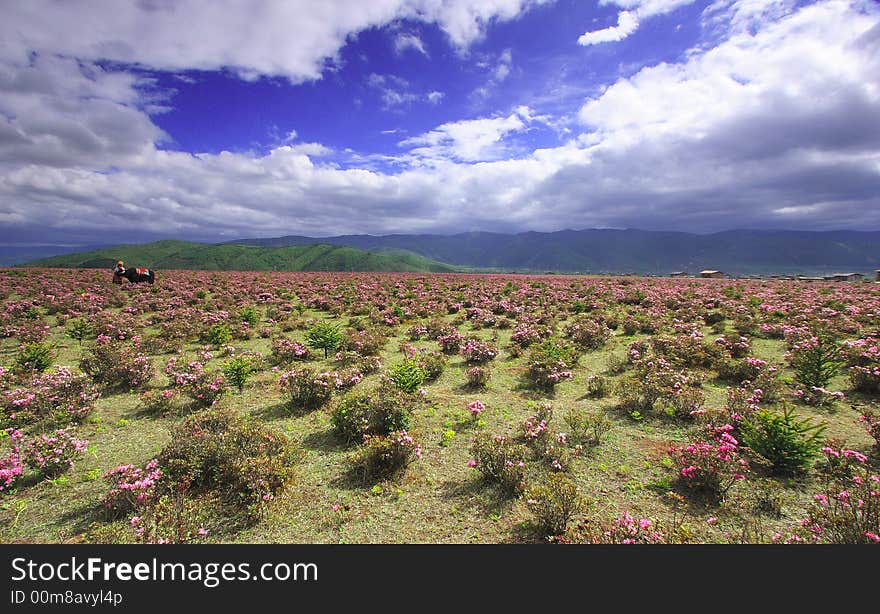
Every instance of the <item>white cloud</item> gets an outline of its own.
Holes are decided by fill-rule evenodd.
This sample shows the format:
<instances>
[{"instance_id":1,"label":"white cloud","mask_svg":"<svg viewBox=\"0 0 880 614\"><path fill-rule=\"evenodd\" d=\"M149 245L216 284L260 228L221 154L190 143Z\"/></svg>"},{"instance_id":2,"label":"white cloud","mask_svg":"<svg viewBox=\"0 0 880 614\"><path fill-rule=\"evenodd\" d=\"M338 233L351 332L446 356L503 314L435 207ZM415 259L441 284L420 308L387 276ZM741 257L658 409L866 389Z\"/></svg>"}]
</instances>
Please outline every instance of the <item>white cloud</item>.
<instances>
[{"instance_id":1,"label":"white cloud","mask_svg":"<svg viewBox=\"0 0 880 614\"><path fill-rule=\"evenodd\" d=\"M444 93L439 91L434 90L427 93L426 98L428 102L435 105L440 103L444 96Z\"/></svg>"},{"instance_id":2,"label":"white cloud","mask_svg":"<svg viewBox=\"0 0 880 614\"><path fill-rule=\"evenodd\" d=\"M394 39L394 46L395 52L399 55L403 53L408 49L412 49L427 57L428 53L421 39L415 35L407 33L398 33Z\"/></svg>"},{"instance_id":3,"label":"white cloud","mask_svg":"<svg viewBox=\"0 0 880 614\"><path fill-rule=\"evenodd\" d=\"M445 123L427 133L406 139L398 143L402 147L410 149L409 154L420 160L434 161L451 159L468 162L473 162L498 158L504 152L500 145L507 135L525 130L532 119L530 109L522 106L506 117L486 118Z\"/></svg>"},{"instance_id":4,"label":"white cloud","mask_svg":"<svg viewBox=\"0 0 880 614\"><path fill-rule=\"evenodd\" d=\"M578 38L578 44L585 46L600 44L608 42L618 42L628 37L638 29L642 21L651 17L668 13L682 6L692 3L696 0L600 0L600 5L615 5L628 10L621 11L618 15L617 25L585 33Z\"/></svg>"},{"instance_id":5,"label":"white cloud","mask_svg":"<svg viewBox=\"0 0 880 614\"><path fill-rule=\"evenodd\" d=\"M678 64L659 64L613 84L584 103L579 114L582 132L563 145L522 154L514 146L527 131L551 121L522 106L503 116L448 123L402 142L404 171L394 172L333 166L345 156L319 144L291 142L264 155L249 153L192 154L156 150L162 135L142 107L142 85L130 75L47 55L0 63L0 233L4 240L32 237L71 239L113 229L113 241L124 242L133 233L211 239L219 236L453 231L464 227L501 230L553 230L565 227L619 226L713 230L736 227L880 228L880 12L870 3L827 0L743 29L729 20L730 31L713 49L692 51ZM389 76L376 75L376 85L395 84Z\"/></svg>"},{"instance_id":6,"label":"white cloud","mask_svg":"<svg viewBox=\"0 0 880 614\"><path fill-rule=\"evenodd\" d=\"M622 11L618 16L617 25L598 30L585 33L578 38L578 44L585 46L594 45L609 42L616 42L624 39L634 32L639 27L639 20L636 14L626 11Z\"/></svg>"},{"instance_id":7,"label":"white cloud","mask_svg":"<svg viewBox=\"0 0 880 614\"><path fill-rule=\"evenodd\" d=\"M486 27L495 20L510 20L545 0L337 0L316 2L312 0L276 0L256 3L248 0L218 0L207 9L200 0L176 0L172 2L114 2L111 10L106 3L83 0L32 0L4 4L0 30L0 60L25 63L31 50L89 61L109 60L168 71L230 69L243 78L254 79L262 75L283 76L295 83L319 78L329 62L334 63L349 34L408 18L438 24L453 44L463 50L482 36ZM417 45L421 42L413 37L403 44Z\"/></svg>"}]
</instances>

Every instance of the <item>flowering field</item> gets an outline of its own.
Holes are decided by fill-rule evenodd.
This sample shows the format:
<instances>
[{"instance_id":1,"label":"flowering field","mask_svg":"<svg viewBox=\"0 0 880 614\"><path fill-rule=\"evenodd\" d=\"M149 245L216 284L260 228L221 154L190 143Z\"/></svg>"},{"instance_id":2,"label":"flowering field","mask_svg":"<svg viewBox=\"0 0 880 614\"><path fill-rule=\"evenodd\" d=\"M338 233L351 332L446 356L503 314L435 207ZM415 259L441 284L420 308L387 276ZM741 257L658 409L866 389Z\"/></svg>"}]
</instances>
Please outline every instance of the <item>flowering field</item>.
<instances>
[{"instance_id":1,"label":"flowering field","mask_svg":"<svg viewBox=\"0 0 880 614\"><path fill-rule=\"evenodd\" d=\"M869 543L880 542L880 285L608 277L164 271L155 286L112 285L106 271L0 269L0 542L507 543L511 542L606 543L806 542Z\"/></svg>"}]
</instances>

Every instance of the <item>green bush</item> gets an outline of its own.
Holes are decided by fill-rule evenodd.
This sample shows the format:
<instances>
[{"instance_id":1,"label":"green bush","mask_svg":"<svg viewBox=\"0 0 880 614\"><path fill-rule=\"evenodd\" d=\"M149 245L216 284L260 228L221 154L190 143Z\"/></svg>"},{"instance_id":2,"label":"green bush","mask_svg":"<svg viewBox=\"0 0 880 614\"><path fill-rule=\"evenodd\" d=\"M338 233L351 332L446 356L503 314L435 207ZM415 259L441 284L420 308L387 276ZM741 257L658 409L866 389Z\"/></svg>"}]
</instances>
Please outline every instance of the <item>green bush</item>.
<instances>
[{"instance_id":1,"label":"green bush","mask_svg":"<svg viewBox=\"0 0 880 614\"><path fill-rule=\"evenodd\" d=\"M233 336L230 328L228 325L220 323L212 326L207 333L207 340L213 345L218 347L229 344L232 340Z\"/></svg>"},{"instance_id":2,"label":"green bush","mask_svg":"<svg viewBox=\"0 0 880 614\"><path fill-rule=\"evenodd\" d=\"M254 306L245 306L239 310L238 314L240 322L246 322L250 327L256 326L260 319L259 313Z\"/></svg>"},{"instance_id":3,"label":"green bush","mask_svg":"<svg viewBox=\"0 0 880 614\"><path fill-rule=\"evenodd\" d=\"M544 483L527 488L525 495L529 509L536 518L540 528L545 536L555 536L564 534L571 518L582 509L582 504L576 483L562 473L553 473L548 475Z\"/></svg>"},{"instance_id":4,"label":"green bush","mask_svg":"<svg viewBox=\"0 0 880 614\"><path fill-rule=\"evenodd\" d=\"M446 356L439 352L433 351L429 352L423 351L415 359L418 365L425 374L425 382L432 382L439 378L445 368L447 360Z\"/></svg>"},{"instance_id":5,"label":"green bush","mask_svg":"<svg viewBox=\"0 0 880 614\"><path fill-rule=\"evenodd\" d=\"M795 374L795 379L809 391L813 388L825 388L837 373L842 365L839 348L830 336L823 334L818 334L794 344L791 349L786 355Z\"/></svg>"},{"instance_id":6,"label":"green bush","mask_svg":"<svg viewBox=\"0 0 880 614\"><path fill-rule=\"evenodd\" d=\"M526 480L526 469L525 460L529 451L524 445L516 443L503 436L494 436L484 432L479 432L475 437L470 449L474 459L468 464L480 471L487 481L498 483L507 494L517 495L523 492Z\"/></svg>"},{"instance_id":7,"label":"green bush","mask_svg":"<svg viewBox=\"0 0 880 614\"><path fill-rule=\"evenodd\" d=\"M94 326L85 318L76 318L69 321L65 331L66 336L77 341L81 347L83 340L95 338L96 334Z\"/></svg>"},{"instance_id":8,"label":"green bush","mask_svg":"<svg viewBox=\"0 0 880 614\"><path fill-rule=\"evenodd\" d=\"M352 458L353 470L360 474L365 482L371 482L394 478L403 473L410 464L422 456L421 446L405 431L396 431L387 435L367 436L364 445Z\"/></svg>"},{"instance_id":9,"label":"green bush","mask_svg":"<svg viewBox=\"0 0 880 614\"><path fill-rule=\"evenodd\" d=\"M749 449L758 454L770 463L775 474L782 475L792 475L807 469L811 461L819 452L822 445L822 435L826 427L822 424L817 424L809 418L798 418L790 408L784 406L781 413L769 410L759 410L744 418L741 427L743 442Z\"/></svg>"},{"instance_id":10,"label":"green bush","mask_svg":"<svg viewBox=\"0 0 880 614\"><path fill-rule=\"evenodd\" d=\"M252 512L281 492L292 478L293 466L298 456L296 450L289 442L286 436L258 422L239 417L229 410L210 409L191 415L173 430L170 442L158 456L159 466L162 470L163 491L184 491L196 494L211 492L218 494L229 504Z\"/></svg>"},{"instance_id":11,"label":"green bush","mask_svg":"<svg viewBox=\"0 0 880 614\"><path fill-rule=\"evenodd\" d=\"M254 371L254 366L251 360L245 356L238 356L228 360L223 364L222 371L227 381L238 389L240 394L243 390L244 386Z\"/></svg>"},{"instance_id":12,"label":"green bush","mask_svg":"<svg viewBox=\"0 0 880 614\"><path fill-rule=\"evenodd\" d=\"M398 389L388 386L383 386L372 392L356 394L345 397L338 402L331 413L331 422L337 435L348 443L361 443L367 436L386 435L394 431L402 431L408 429L411 414L418 403L417 398Z\"/></svg>"},{"instance_id":13,"label":"green bush","mask_svg":"<svg viewBox=\"0 0 880 614\"><path fill-rule=\"evenodd\" d=\"M599 445L612 426L612 422L604 410L600 409L589 411L578 408L571 408L566 413L564 418L569 430L569 438L580 444Z\"/></svg>"},{"instance_id":14,"label":"green bush","mask_svg":"<svg viewBox=\"0 0 880 614\"><path fill-rule=\"evenodd\" d=\"M343 339L343 335L338 324L326 321L323 321L311 327L305 334L306 341L308 346L314 349L323 349L325 360L328 356L330 351L334 351L339 348Z\"/></svg>"},{"instance_id":15,"label":"green bush","mask_svg":"<svg viewBox=\"0 0 880 614\"><path fill-rule=\"evenodd\" d=\"M43 373L51 366L54 359L54 353L51 347L45 344L34 342L21 345L14 362L14 371L21 373Z\"/></svg>"},{"instance_id":16,"label":"green bush","mask_svg":"<svg viewBox=\"0 0 880 614\"><path fill-rule=\"evenodd\" d=\"M423 369L413 360L406 360L393 366L388 371L388 376L395 386L408 393L415 393L422 385L425 381L426 375Z\"/></svg>"}]
</instances>

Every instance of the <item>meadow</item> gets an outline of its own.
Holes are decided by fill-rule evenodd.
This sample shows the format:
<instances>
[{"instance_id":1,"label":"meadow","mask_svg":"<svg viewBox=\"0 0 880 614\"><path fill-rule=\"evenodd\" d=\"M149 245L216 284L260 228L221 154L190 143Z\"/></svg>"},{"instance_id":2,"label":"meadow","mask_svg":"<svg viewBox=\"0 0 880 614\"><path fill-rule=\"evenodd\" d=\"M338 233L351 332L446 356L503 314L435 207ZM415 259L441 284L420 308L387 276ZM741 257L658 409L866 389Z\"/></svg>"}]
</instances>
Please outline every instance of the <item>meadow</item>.
<instances>
[{"instance_id":1,"label":"meadow","mask_svg":"<svg viewBox=\"0 0 880 614\"><path fill-rule=\"evenodd\" d=\"M873 543L880 541L880 284L668 278L437 274L160 271L156 285L111 285L109 271L84 269L2 269L0 278L0 541L7 543Z\"/></svg>"}]
</instances>

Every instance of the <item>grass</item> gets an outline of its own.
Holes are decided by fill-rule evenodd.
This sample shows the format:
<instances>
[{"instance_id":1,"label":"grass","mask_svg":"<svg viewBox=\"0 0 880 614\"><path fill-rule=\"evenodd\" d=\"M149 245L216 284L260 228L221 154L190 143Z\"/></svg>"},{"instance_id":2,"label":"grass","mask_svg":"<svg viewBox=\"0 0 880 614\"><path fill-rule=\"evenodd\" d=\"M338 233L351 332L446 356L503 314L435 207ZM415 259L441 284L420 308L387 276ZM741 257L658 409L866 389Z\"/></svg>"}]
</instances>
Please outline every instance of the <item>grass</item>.
<instances>
[{"instance_id":1,"label":"grass","mask_svg":"<svg viewBox=\"0 0 880 614\"><path fill-rule=\"evenodd\" d=\"M698 542L722 541L722 531L739 531L758 521L764 531L782 530L796 522L814 487L813 477L774 482L784 503L779 517L761 513L754 500L756 489L749 483L738 484L720 507L693 501L680 502L666 495L674 478L665 453L670 445L689 441L695 432L692 426L649 415L639 421L615 409L618 398L586 399L585 382L590 375L604 374L614 383L623 376L606 374L607 360L641 335L626 338L617 333L603 349L582 355L573 381L562 383L549 395L522 386L523 358L513 359L507 352L511 330L473 329L469 323L458 328L487 340L495 334L502 354L491 363L492 378L483 392L465 389L465 366L460 356L451 357L443 374L426 388L428 403L413 416L410 431L423 446L424 455L400 480L364 486L347 474L347 460L352 451L333 436L328 407L302 415L291 415L277 382L278 373L267 370L255 373L240 392L228 390L221 405L252 416L291 436L305 451L292 486L274 502L266 519L242 530L215 533L207 541L254 543L498 543L539 541L540 537L531 528L531 517L523 501L503 496L495 487L485 484L477 471L468 468L470 439L478 427L466 411L468 402L479 398L487 407L481 415L482 428L493 433L517 436L521 422L532 412L529 402L552 402L557 429L564 430L564 413L571 408L604 408L614 423L603 443L587 449L570 472L585 498L589 515L609 519L626 510L634 515L682 525ZM91 524L101 522L97 507L108 486L100 477L104 471L124 463L145 464L168 443L170 430L183 416L155 417L139 411L136 394L103 395L80 434L91 442L88 453L66 474L66 480L51 482L28 478L12 493L0 495L0 538L4 542L80 542ZM799 412L828 422L828 435L865 450L871 442L857 422L858 414L844 401L830 408L797 407ZM80 354L79 345L54 326L51 338L57 350L56 364L76 365ZM780 340L755 339L754 355L780 365L785 348ZM402 358L396 348L404 339L405 324L389 339L381 356L386 367ZM703 387L709 407L724 405L725 385L709 379ZM267 339L232 342L237 349L269 353ZM0 363L10 364L17 350L13 339L0 341ZM150 386L160 388L167 384L161 369L169 355L153 357L158 373ZM317 359L308 364L320 370L335 368L332 361ZM319 311L305 311L301 320L333 318ZM844 389L846 380L838 376L831 389ZM434 342L418 341L415 347L437 349ZM374 374L358 387L371 386L379 377ZM218 356L207 367L218 367L225 358ZM289 334L303 342L302 329ZM717 525L706 524L709 516L718 518ZM876 400L864 401L877 409Z\"/></svg>"}]
</instances>

